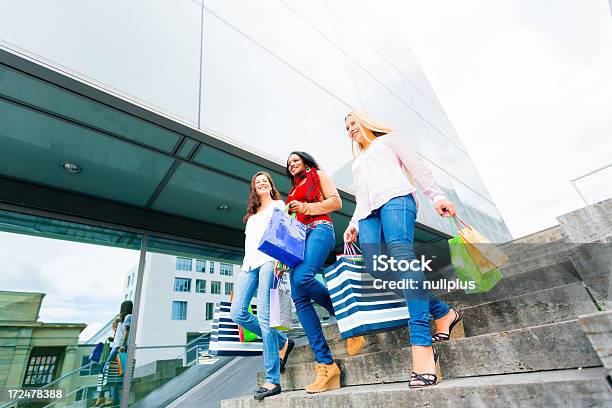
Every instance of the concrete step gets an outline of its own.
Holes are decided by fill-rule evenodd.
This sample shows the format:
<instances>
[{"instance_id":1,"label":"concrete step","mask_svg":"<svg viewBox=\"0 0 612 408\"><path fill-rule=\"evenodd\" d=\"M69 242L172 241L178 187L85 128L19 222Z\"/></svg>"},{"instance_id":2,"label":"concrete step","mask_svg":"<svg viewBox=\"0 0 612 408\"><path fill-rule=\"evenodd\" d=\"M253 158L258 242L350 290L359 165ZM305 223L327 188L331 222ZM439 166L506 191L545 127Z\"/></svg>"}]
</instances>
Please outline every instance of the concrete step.
<instances>
[{"instance_id":1,"label":"concrete step","mask_svg":"<svg viewBox=\"0 0 612 408\"><path fill-rule=\"evenodd\" d=\"M464 318L465 333L467 337L512 330L577 319L581 315L598 311L580 282L495 302L491 302L459 310ZM408 326L379 333L372 333L364 336L366 344L363 353L370 353L391 350L408 346L409 332ZM346 341L341 339L337 327L326 326L323 331L327 336L328 344L335 358L347 357L346 348ZM315 356L306 342L296 347L291 356L290 364L296 364L312 362ZM432 334L435 333L435 326L432 320Z\"/></svg>"},{"instance_id":2,"label":"concrete step","mask_svg":"<svg viewBox=\"0 0 612 408\"><path fill-rule=\"evenodd\" d=\"M444 379L437 385L422 389L409 389L408 382L347 387L319 394L307 394L303 391L284 392L278 396L266 398L261 404L250 396L222 401L221 408L327 408L378 407L393 408L397 407L476 408L503 407L518 408L581 407L604 408L612 405L612 395L604 379L605 370L597 367L579 370L573 369L552 371L486 376L471 378Z\"/></svg>"},{"instance_id":3,"label":"concrete step","mask_svg":"<svg viewBox=\"0 0 612 408\"><path fill-rule=\"evenodd\" d=\"M443 375L448 378L468 377L571 368L600 366L601 362L576 319L564 322L471 337L447 342L436 345L436 349L440 354ZM352 357L341 357L335 358L343 373L341 379L342 386L362 385L403 381L408 381L410 373L411 355L406 336L404 346L389 348L379 343L395 338L396 344L400 342L400 336L381 333L373 336L380 339L377 347L382 350ZM302 389L313 380L315 362L298 362L305 359L300 353L306 353L307 346L295 350L289 365L283 373L281 383L284 390Z\"/></svg>"},{"instance_id":4,"label":"concrete step","mask_svg":"<svg viewBox=\"0 0 612 408\"><path fill-rule=\"evenodd\" d=\"M558 241L546 243L511 243L499 248L511 259L515 259L521 257L550 254L568 250L572 246L569 241L564 240L562 241Z\"/></svg>"},{"instance_id":5,"label":"concrete step","mask_svg":"<svg viewBox=\"0 0 612 408\"><path fill-rule=\"evenodd\" d=\"M505 244L514 243L540 243L551 242L561 240L567 240L568 236L565 229L562 225L558 225L545 229L513 240Z\"/></svg>"},{"instance_id":6,"label":"concrete step","mask_svg":"<svg viewBox=\"0 0 612 408\"><path fill-rule=\"evenodd\" d=\"M475 335L493 332L493 326L489 329L479 329L478 326L495 325L494 321L507 323L506 327L499 327L500 330L532 326L566 320L575 319L579 314L592 312L594 307L582 285L571 262L565 262L551 267L537 269L521 274L512 275L505 277L490 291L485 293L467 294L462 290L436 293L441 298L459 311L463 311L466 318L469 322L466 326L466 334ZM328 340L339 339L340 335L336 324L323 324L324 335ZM479 305L487 305L481 316L478 309ZM518 326L514 326L512 322L516 322ZM496 316L496 311L501 314Z\"/></svg>"},{"instance_id":7,"label":"concrete step","mask_svg":"<svg viewBox=\"0 0 612 408\"><path fill-rule=\"evenodd\" d=\"M439 297L453 306L459 309L476 306L480 304L492 302L507 299L513 297L561 286L568 284L580 282L578 274L571 261L563 261L556 264L527 270L520 273L504 274L503 278L498 282L494 288L487 292L481 293L466 294L463 290L454 290L450 292L440 291L435 292Z\"/></svg>"}]
</instances>

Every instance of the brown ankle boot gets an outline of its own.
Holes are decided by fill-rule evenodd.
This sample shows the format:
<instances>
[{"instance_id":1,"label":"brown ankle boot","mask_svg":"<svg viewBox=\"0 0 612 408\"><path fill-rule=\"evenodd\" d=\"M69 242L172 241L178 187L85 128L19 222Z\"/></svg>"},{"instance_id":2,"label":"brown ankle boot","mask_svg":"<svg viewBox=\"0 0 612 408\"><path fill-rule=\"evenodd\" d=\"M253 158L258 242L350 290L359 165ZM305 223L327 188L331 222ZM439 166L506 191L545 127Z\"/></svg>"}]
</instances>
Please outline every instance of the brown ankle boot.
<instances>
[{"instance_id":1,"label":"brown ankle boot","mask_svg":"<svg viewBox=\"0 0 612 408\"><path fill-rule=\"evenodd\" d=\"M355 337L351 337L347 339L347 347L346 345L348 355L350 356L354 356L360 353L363 349L365 345L365 340L363 336L357 336Z\"/></svg>"},{"instance_id":2,"label":"brown ankle boot","mask_svg":"<svg viewBox=\"0 0 612 408\"><path fill-rule=\"evenodd\" d=\"M318 393L332 390L340 388L340 370L336 363L333 363L328 365L322 364L317 364L315 368L316 372L316 378L314 382L306 387L305 389L307 393Z\"/></svg>"}]
</instances>

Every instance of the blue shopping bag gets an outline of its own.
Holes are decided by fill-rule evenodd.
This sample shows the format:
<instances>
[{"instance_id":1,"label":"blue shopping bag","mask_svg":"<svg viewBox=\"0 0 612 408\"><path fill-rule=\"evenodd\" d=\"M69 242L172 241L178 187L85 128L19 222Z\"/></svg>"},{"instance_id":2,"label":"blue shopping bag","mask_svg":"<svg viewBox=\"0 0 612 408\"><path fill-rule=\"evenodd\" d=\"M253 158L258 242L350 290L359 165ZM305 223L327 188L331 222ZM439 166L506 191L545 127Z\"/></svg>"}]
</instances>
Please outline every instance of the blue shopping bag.
<instances>
[{"instance_id":1,"label":"blue shopping bag","mask_svg":"<svg viewBox=\"0 0 612 408\"><path fill-rule=\"evenodd\" d=\"M336 262L324 270L325 279L329 290L340 334L343 339L368 333L408 326L409 315L405 299L394 293L375 288L373 283L374 279L366 272L363 257L358 257L351 253L338 258Z\"/></svg>"},{"instance_id":2,"label":"blue shopping bag","mask_svg":"<svg viewBox=\"0 0 612 408\"><path fill-rule=\"evenodd\" d=\"M294 268L300 264L304 258L305 244L307 227L292 216L275 207L269 222L260 242L258 249L262 252L290 267Z\"/></svg>"}]
</instances>

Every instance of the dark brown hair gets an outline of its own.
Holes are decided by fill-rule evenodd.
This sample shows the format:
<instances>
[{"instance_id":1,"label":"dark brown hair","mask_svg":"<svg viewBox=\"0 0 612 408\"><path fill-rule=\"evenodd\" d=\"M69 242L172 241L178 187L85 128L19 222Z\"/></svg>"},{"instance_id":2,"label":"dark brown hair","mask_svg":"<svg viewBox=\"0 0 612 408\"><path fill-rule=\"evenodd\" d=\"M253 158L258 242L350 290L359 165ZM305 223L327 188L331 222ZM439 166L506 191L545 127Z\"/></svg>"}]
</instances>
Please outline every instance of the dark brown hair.
<instances>
[{"instance_id":1,"label":"dark brown hair","mask_svg":"<svg viewBox=\"0 0 612 408\"><path fill-rule=\"evenodd\" d=\"M251 216L257 213L258 210L261 206L261 201L255 187L255 181L258 176L262 175L266 176L271 187L270 191L270 195L273 200L277 200L281 199L280 194L276 187L270 174L266 172L260 171L253 176L250 184L250 188L247 205L246 213L243 220L246 223Z\"/></svg>"}]
</instances>

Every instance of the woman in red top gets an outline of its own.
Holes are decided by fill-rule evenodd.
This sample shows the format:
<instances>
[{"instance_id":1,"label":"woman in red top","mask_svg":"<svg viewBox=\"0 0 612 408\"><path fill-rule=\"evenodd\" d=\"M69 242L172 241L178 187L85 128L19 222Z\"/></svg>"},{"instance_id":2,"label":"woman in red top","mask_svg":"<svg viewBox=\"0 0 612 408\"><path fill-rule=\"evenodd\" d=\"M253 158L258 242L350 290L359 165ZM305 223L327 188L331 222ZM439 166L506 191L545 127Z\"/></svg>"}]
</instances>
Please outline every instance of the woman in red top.
<instances>
[{"instance_id":1,"label":"woman in red top","mask_svg":"<svg viewBox=\"0 0 612 408\"><path fill-rule=\"evenodd\" d=\"M291 180L293 187L287 198L290 212L295 213L298 220L308 226L305 250L304 261L293 270L290 275L291 290L298 317L303 327L317 362L315 381L306 387L307 393L315 393L340 388L340 370L334 362L329 348L326 342L319 319L312 303L313 300L334 316L333 306L328 290L325 285L314 278L335 246L335 235L332 221L328 214L341 208L342 204L339 194L330 176L321 170L312 156L304 152L292 152L287 161L286 171Z\"/></svg>"}]
</instances>

